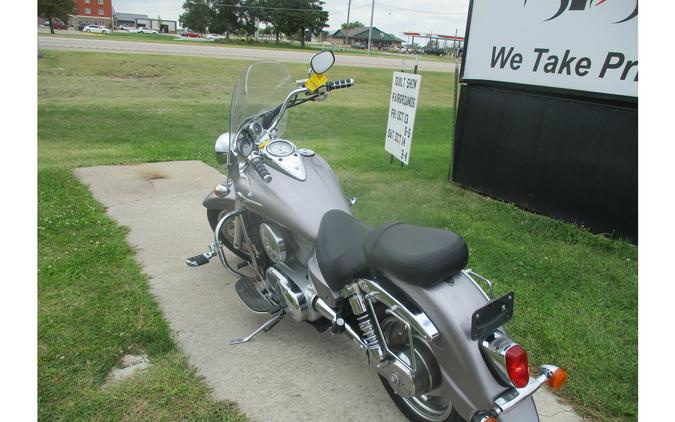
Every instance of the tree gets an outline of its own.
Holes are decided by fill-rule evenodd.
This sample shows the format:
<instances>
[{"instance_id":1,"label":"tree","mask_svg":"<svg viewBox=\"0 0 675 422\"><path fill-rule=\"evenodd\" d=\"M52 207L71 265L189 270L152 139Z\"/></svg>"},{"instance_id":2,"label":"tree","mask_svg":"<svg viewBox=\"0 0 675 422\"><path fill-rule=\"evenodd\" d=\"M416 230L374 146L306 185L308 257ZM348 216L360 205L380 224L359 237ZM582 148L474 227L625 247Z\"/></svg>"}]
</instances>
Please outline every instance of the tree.
<instances>
[{"instance_id":1,"label":"tree","mask_svg":"<svg viewBox=\"0 0 675 422\"><path fill-rule=\"evenodd\" d=\"M268 24L271 31L275 36L276 43L278 44L280 40L280 34L283 32L284 12L278 8L282 7L282 0L259 0L258 3L260 7L258 14L260 20Z\"/></svg>"},{"instance_id":2,"label":"tree","mask_svg":"<svg viewBox=\"0 0 675 422\"><path fill-rule=\"evenodd\" d=\"M209 26L209 32L219 33L223 33L226 35L226 39L229 39L230 33L236 31L239 26L239 10L238 6L240 2L239 0L213 0L211 6L211 18Z\"/></svg>"},{"instance_id":3,"label":"tree","mask_svg":"<svg viewBox=\"0 0 675 422\"><path fill-rule=\"evenodd\" d=\"M180 15L179 20L184 28L189 28L194 31L201 33L204 33L212 20L212 11L211 2L207 0L187 0L183 5L184 13Z\"/></svg>"},{"instance_id":4,"label":"tree","mask_svg":"<svg viewBox=\"0 0 675 422\"><path fill-rule=\"evenodd\" d=\"M246 34L247 40L253 37L258 29L258 21L261 17L261 10L258 5L258 0L241 0L241 6L237 12L237 20L239 28Z\"/></svg>"},{"instance_id":5,"label":"tree","mask_svg":"<svg viewBox=\"0 0 675 422\"><path fill-rule=\"evenodd\" d=\"M341 25L341 29L344 31L351 29L362 27L365 25L360 22L361 21L357 21L353 22L348 23L350 24L344 23Z\"/></svg>"},{"instance_id":6,"label":"tree","mask_svg":"<svg viewBox=\"0 0 675 422\"><path fill-rule=\"evenodd\" d=\"M328 14L322 7L324 2L320 0L281 0L282 9L278 11L282 14L279 25L283 32L291 36L300 34L301 48L305 48L305 35L308 31L315 34L319 32L327 26Z\"/></svg>"},{"instance_id":7,"label":"tree","mask_svg":"<svg viewBox=\"0 0 675 422\"><path fill-rule=\"evenodd\" d=\"M75 6L75 0L38 0L38 14L48 20L51 33L54 34L53 25L53 19L55 18L59 19L63 22L67 22L69 14L73 13Z\"/></svg>"}]
</instances>

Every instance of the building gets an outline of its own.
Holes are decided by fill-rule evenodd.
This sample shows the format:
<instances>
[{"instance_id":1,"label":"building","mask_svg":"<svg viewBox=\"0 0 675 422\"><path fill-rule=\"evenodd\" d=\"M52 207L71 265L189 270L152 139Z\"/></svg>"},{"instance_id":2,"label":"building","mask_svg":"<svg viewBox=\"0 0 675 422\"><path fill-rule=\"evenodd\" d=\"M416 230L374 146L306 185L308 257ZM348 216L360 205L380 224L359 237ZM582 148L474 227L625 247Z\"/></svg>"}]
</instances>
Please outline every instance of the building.
<instances>
[{"instance_id":1,"label":"building","mask_svg":"<svg viewBox=\"0 0 675 422\"><path fill-rule=\"evenodd\" d=\"M370 27L358 27L345 31L340 29L333 34L332 39L341 40L345 45L348 37L350 44L361 43L367 47ZM372 27L371 39L372 47L379 49L390 47L400 47L403 41L394 35L382 31L376 27Z\"/></svg>"},{"instance_id":2,"label":"building","mask_svg":"<svg viewBox=\"0 0 675 422\"><path fill-rule=\"evenodd\" d=\"M177 33L177 21L160 19L149 18L147 15L129 13L115 12L114 15L115 28L122 26L138 28L144 27L145 28L150 28L156 30L161 33L173 34Z\"/></svg>"},{"instance_id":3,"label":"building","mask_svg":"<svg viewBox=\"0 0 675 422\"><path fill-rule=\"evenodd\" d=\"M115 24L115 28L119 28L121 26L136 27L136 19L148 19L148 16L144 14L136 14L130 13L114 12L113 16Z\"/></svg>"},{"instance_id":4,"label":"building","mask_svg":"<svg viewBox=\"0 0 675 422\"><path fill-rule=\"evenodd\" d=\"M177 33L177 21L170 20L147 18L142 19L136 19L136 27L141 27L150 28L156 30L161 33L166 33L173 34Z\"/></svg>"},{"instance_id":5,"label":"building","mask_svg":"<svg viewBox=\"0 0 675 422\"><path fill-rule=\"evenodd\" d=\"M76 28L80 25L93 24L103 25L109 28L113 29L113 15L112 0L76 0L76 10L75 14L69 16L69 25L70 25Z\"/></svg>"}]
</instances>

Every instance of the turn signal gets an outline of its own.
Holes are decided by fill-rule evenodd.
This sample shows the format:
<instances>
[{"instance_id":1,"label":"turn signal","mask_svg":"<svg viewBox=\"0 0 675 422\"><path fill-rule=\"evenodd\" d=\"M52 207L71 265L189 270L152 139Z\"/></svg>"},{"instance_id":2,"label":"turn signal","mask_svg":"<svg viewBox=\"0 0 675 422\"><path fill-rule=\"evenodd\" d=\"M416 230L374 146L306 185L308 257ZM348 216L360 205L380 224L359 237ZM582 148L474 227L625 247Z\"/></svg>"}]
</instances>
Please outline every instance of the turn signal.
<instances>
[{"instance_id":1,"label":"turn signal","mask_svg":"<svg viewBox=\"0 0 675 422\"><path fill-rule=\"evenodd\" d=\"M522 388L528 385L529 381L529 371L527 354L521 345L515 344L507 350L505 356L507 373L514 386L517 388Z\"/></svg>"},{"instance_id":2,"label":"turn signal","mask_svg":"<svg viewBox=\"0 0 675 422\"><path fill-rule=\"evenodd\" d=\"M552 389L559 389L564 383L568 379L568 374L561 368L559 368L554 371L552 375L548 378L547 383Z\"/></svg>"}]
</instances>

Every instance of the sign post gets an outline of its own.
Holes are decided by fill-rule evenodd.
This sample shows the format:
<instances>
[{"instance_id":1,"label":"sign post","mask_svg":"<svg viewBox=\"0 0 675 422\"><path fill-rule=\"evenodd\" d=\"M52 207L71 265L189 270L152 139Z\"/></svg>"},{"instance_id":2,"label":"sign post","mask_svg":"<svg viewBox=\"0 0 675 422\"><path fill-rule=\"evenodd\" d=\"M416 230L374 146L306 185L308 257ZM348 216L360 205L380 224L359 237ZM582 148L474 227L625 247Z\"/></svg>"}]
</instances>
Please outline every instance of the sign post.
<instances>
[{"instance_id":1,"label":"sign post","mask_svg":"<svg viewBox=\"0 0 675 422\"><path fill-rule=\"evenodd\" d=\"M385 141L385 150L404 164L408 165L410 158L413 131L421 81L421 75L415 74L408 74L401 72L394 72L393 76L388 119Z\"/></svg>"}]
</instances>

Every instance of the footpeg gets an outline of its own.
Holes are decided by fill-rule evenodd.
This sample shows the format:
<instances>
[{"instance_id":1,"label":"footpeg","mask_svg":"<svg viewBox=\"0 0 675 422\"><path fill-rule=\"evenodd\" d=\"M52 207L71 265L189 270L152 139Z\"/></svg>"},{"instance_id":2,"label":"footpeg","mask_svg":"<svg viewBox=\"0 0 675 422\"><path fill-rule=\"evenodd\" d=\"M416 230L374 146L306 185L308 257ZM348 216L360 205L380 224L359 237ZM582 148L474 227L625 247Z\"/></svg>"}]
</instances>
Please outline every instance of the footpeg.
<instances>
[{"instance_id":1,"label":"footpeg","mask_svg":"<svg viewBox=\"0 0 675 422\"><path fill-rule=\"evenodd\" d=\"M258 291L253 280L243 277L237 281L235 285L235 290L237 295L244 304L246 306L251 310L258 313L274 313L279 311L280 309L279 305L274 304Z\"/></svg>"},{"instance_id":2,"label":"footpeg","mask_svg":"<svg viewBox=\"0 0 675 422\"><path fill-rule=\"evenodd\" d=\"M211 247L210 247L208 252L188 258L186 260L186 264L190 267L195 267L203 265L209 263L211 258L213 258L217 254L215 250Z\"/></svg>"}]
</instances>

